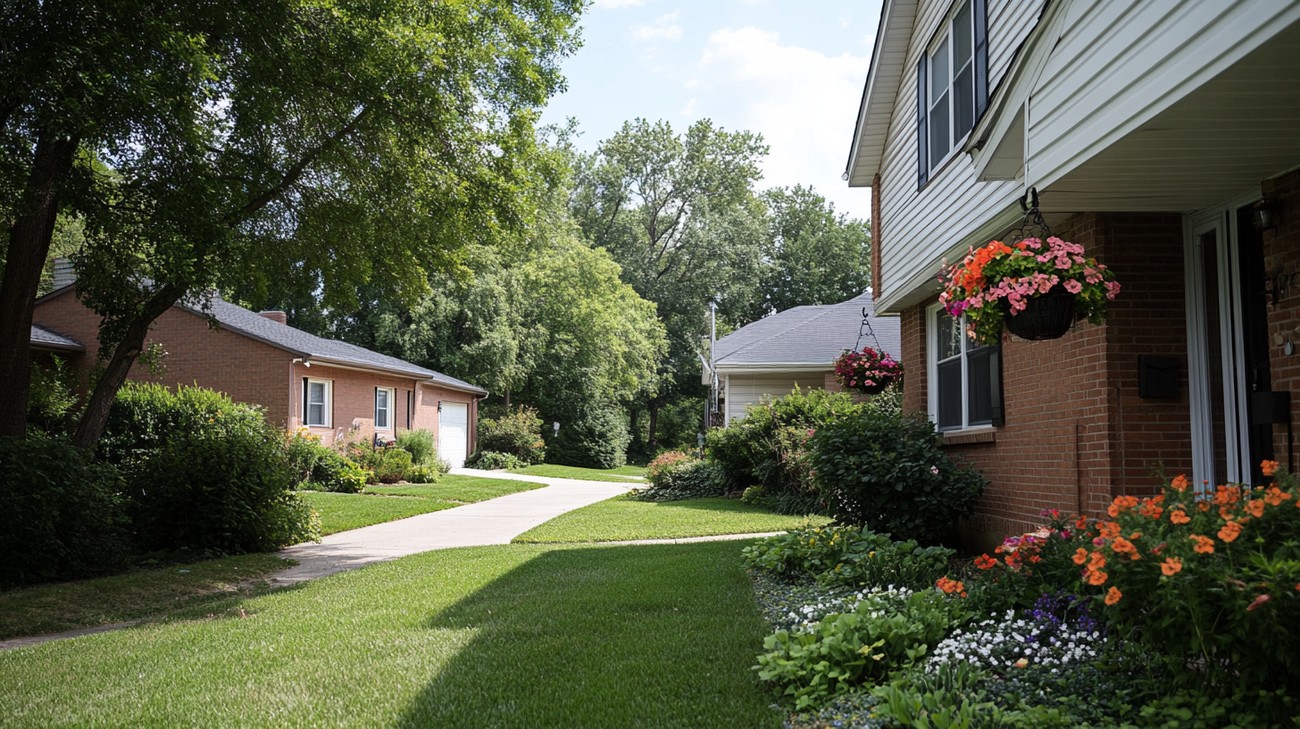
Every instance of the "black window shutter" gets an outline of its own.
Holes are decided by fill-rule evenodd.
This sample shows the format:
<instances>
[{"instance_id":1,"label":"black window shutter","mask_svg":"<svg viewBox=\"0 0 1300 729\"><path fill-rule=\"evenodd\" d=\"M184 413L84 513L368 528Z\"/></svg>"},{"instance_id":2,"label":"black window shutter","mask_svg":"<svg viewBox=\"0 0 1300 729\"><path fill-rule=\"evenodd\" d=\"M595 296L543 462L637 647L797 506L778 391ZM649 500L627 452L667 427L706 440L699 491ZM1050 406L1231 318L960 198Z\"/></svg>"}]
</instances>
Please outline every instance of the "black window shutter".
<instances>
[{"instance_id":1,"label":"black window shutter","mask_svg":"<svg viewBox=\"0 0 1300 729\"><path fill-rule=\"evenodd\" d=\"M309 420L308 383L308 378L304 377L302 380L302 414L303 424L307 426Z\"/></svg>"},{"instance_id":2,"label":"black window shutter","mask_svg":"<svg viewBox=\"0 0 1300 729\"><path fill-rule=\"evenodd\" d=\"M988 47L987 24L987 0L971 0L974 40L974 93L975 113L974 117L977 121L984 112L988 103Z\"/></svg>"},{"instance_id":3,"label":"black window shutter","mask_svg":"<svg viewBox=\"0 0 1300 729\"><path fill-rule=\"evenodd\" d=\"M928 181L928 138L927 115L927 65L928 57L923 53L918 63L917 74L917 94L918 116L917 134L918 152L918 189L925 186Z\"/></svg>"},{"instance_id":4,"label":"black window shutter","mask_svg":"<svg viewBox=\"0 0 1300 729\"><path fill-rule=\"evenodd\" d=\"M1001 345L992 345L989 351L989 386L992 422L993 426L1000 427L1005 425L1005 409L1003 397L1003 374L1001 351Z\"/></svg>"}]
</instances>

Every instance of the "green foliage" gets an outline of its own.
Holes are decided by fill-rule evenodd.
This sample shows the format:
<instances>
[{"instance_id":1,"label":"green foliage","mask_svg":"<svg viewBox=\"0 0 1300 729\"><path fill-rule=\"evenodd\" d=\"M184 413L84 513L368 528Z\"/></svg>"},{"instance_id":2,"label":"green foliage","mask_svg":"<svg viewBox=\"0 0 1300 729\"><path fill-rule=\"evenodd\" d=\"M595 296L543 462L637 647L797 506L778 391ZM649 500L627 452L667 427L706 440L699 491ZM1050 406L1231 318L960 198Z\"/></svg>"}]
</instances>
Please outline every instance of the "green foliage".
<instances>
[{"instance_id":1,"label":"green foliage","mask_svg":"<svg viewBox=\"0 0 1300 729\"><path fill-rule=\"evenodd\" d=\"M51 580L93 576L116 570L124 564L128 540L123 502L120 496L122 481L115 467L90 463L83 452L61 440L33 435L25 439L0 438L0 587Z\"/></svg>"},{"instance_id":2,"label":"green foliage","mask_svg":"<svg viewBox=\"0 0 1300 729\"><path fill-rule=\"evenodd\" d=\"M617 468L626 464L626 452L630 439L625 418L619 409L608 406L592 405L578 411L573 419L561 422L560 432L552 436L547 446L548 461L555 464L605 469Z\"/></svg>"},{"instance_id":3,"label":"green foliage","mask_svg":"<svg viewBox=\"0 0 1300 729\"><path fill-rule=\"evenodd\" d=\"M681 451L665 451L654 457L646 467L646 476L652 483L656 483L659 478L668 470L682 464L696 459L691 454Z\"/></svg>"},{"instance_id":4,"label":"green foliage","mask_svg":"<svg viewBox=\"0 0 1300 729\"><path fill-rule=\"evenodd\" d=\"M479 449L466 460L466 467L488 470L511 469L523 468L527 466L519 457L512 454Z\"/></svg>"},{"instance_id":5,"label":"green foliage","mask_svg":"<svg viewBox=\"0 0 1300 729\"><path fill-rule=\"evenodd\" d=\"M415 466L431 466L437 457L434 434L430 430L419 429L398 432L396 439L396 445L410 453L412 462Z\"/></svg>"},{"instance_id":6,"label":"green foliage","mask_svg":"<svg viewBox=\"0 0 1300 729\"><path fill-rule=\"evenodd\" d=\"M649 488L632 493L634 498L645 501L672 501L722 496L726 493L726 485L718 466L712 462L691 458L684 460L676 461L652 470Z\"/></svg>"},{"instance_id":7,"label":"green foliage","mask_svg":"<svg viewBox=\"0 0 1300 729\"><path fill-rule=\"evenodd\" d=\"M443 474L440 470L433 466L425 465L414 465L407 470L405 480L414 484L432 484L437 482Z\"/></svg>"},{"instance_id":8,"label":"green foliage","mask_svg":"<svg viewBox=\"0 0 1300 729\"><path fill-rule=\"evenodd\" d=\"M363 443L353 443L347 450L348 455L353 458L373 475L373 481L377 483L390 484L405 480L413 467L412 456L409 451L396 446L384 447L370 447Z\"/></svg>"},{"instance_id":9,"label":"green foliage","mask_svg":"<svg viewBox=\"0 0 1300 729\"><path fill-rule=\"evenodd\" d=\"M920 547L915 540L893 541L888 534L876 534L868 528L844 527L815 527L767 538L745 549L743 556L749 566L792 578L809 574L825 584L876 587L894 586L921 589L931 586L944 575L956 551L941 547Z\"/></svg>"},{"instance_id":10,"label":"green foliage","mask_svg":"<svg viewBox=\"0 0 1300 729\"><path fill-rule=\"evenodd\" d=\"M545 444L542 436L543 422L535 409L528 407L518 407L498 418L480 417L478 424L478 449L513 455L523 465L532 465L545 461Z\"/></svg>"},{"instance_id":11,"label":"green foliage","mask_svg":"<svg viewBox=\"0 0 1300 729\"><path fill-rule=\"evenodd\" d=\"M816 474L815 483L825 498L831 515L842 523L868 526L874 530L933 544L940 541L957 520L970 513L986 482L976 470L956 466L944 451L932 424L922 416L888 416L879 413L838 418L822 426L811 439L810 465Z\"/></svg>"},{"instance_id":12,"label":"green foliage","mask_svg":"<svg viewBox=\"0 0 1300 729\"><path fill-rule=\"evenodd\" d=\"M912 665L922 659L964 615L959 603L932 589L914 593L907 591L885 591L869 593L850 611L829 615L807 630L779 630L764 640L765 653L758 657L758 676L776 686L782 697L793 701L796 710L812 706L835 694L869 682L881 681L897 670Z\"/></svg>"},{"instance_id":13,"label":"green foliage","mask_svg":"<svg viewBox=\"0 0 1300 729\"><path fill-rule=\"evenodd\" d=\"M78 400L74 384L75 372L62 357L51 357L48 366L34 360L30 372L30 385L28 422L47 433L56 433L65 429L68 422L74 414Z\"/></svg>"},{"instance_id":14,"label":"green foliage","mask_svg":"<svg viewBox=\"0 0 1300 729\"><path fill-rule=\"evenodd\" d=\"M137 546L141 550L185 550L235 553L270 550L312 538L315 534L310 512L293 491L297 484L282 434L267 424L258 408L234 403L224 394L200 388L180 388L174 393L159 385L132 383L122 389L109 419L109 428L100 444L104 459L120 465L127 482L126 494Z\"/></svg>"},{"instance_id":15,"label":"green foliage","mask_svg":"<svg viewBox=\"0 0 1300 729\"><path fill-rule=\"evenodd\" d=\"M309 483L324 491L347 493L356 493L362 490L366 484L374 480L374 473L332 449L325 449L312 468Z\"/></svg>"},{"instance_id":16,"label":"green foliage","mask_svg":"<svg viewBox=\"0 0 1300 729\"><path fill-rule=\"evenodd\" d=\"M851 395L818 389L796 390L788 395L750 407L745 419L726 428L711 430L706 440L706 455L721 467L729 490L742 490L753 485L762 486L770 504L784 513L805 513L824 510L827 505L816 489L807 457L807 441L817 429L834 420L863 412L867 406L854 401Z\"/></svg>"}]
</instances>

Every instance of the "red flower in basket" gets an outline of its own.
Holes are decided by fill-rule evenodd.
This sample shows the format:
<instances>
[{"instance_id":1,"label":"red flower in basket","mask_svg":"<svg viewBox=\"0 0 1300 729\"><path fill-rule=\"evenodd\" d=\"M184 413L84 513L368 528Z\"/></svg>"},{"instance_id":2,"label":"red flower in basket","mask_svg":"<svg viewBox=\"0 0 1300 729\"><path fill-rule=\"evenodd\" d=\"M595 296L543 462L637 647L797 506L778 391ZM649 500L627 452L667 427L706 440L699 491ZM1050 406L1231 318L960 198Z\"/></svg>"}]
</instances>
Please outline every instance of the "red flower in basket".
<instances>
[{"instance_id":1,"label":"red flower in basket","mask_svg":"<svg viewBox=\"0 0 1300 729\"><path fill-rule=\"evenodd\" d=\"M840 385L845 388L859 391L868 394L875 394L882 391L891 384L902 377L903 371L902 365L890 355L870 347L864 347L859 351L847 350L835 360L835 374Z\"/></svg>"}]
</instances>

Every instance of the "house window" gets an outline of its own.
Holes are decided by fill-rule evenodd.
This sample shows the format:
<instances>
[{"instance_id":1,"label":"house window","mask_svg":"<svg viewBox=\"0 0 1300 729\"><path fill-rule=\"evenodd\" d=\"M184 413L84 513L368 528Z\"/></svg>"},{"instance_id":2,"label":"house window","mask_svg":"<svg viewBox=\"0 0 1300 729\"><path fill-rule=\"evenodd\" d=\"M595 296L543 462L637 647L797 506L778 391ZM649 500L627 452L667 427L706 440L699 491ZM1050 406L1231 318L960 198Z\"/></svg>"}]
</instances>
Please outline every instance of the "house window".
<instances>
[{"instance_id":1,"label":"house window","mask_svg":"<svg viewBox=\"0 0 1300 729\"><path fill-rule=\"evenodd\" d=\"M970 131L987 104L987 31L985 23L985 0L964 0L947 19L918 63L918 140L920 184L925 185L933 171L947 161Z\"/></svg>"},{"instance_id":2,"label":"house window","mask_svg":"<svg viewBox=\"0 0 1300 729\"><path fill-rule=\"evenodd\" d=\"M380 387L375 389L375 429L381 429L388 430L392 429L392 410L395 399L393 388L386 388Z\"/></svg>"},{"instance_id":3,"label":"house window","mask_svg":"<svg viewBox=\"0 0 1300 729\"><path fill-rule=\"evenodd\" d=\"M332 407L332 381L304 378L304 422L309 426L331 427Z\"/></svg>"},{"instance_id":4,"label":"house window","mask_svg":"<svg viewBox=\"0 0 1300 729\"><path fill-rule=\"evenodd\" d=\"M940 430L953 430L1003 424L1000 347L978 344L967 335L965 318L955 319L937 304L929 310L927 328L930 334L928 350L930 416Z\"/></svg>"}]
</instances>

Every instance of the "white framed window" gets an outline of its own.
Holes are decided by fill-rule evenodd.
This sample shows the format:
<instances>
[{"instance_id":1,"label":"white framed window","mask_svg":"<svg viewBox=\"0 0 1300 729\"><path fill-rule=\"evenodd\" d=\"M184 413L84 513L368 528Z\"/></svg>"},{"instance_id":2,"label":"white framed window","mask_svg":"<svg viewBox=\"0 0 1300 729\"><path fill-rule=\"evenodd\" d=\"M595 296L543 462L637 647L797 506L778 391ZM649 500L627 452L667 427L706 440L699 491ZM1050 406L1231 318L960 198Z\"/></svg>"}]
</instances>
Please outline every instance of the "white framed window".
<instances>
[{"instance_id":1,"label":"white framed window","mask_svg":"<svg viewBox=\"0 0 1300 729\"><path fill-rule=\"evenodd\" d=\"M393 426L393 405L395 401L395 392L393 388L377 387L375 391L375 416L374 421L376 430L391 430Z\"/></svg>"},{"instance_id":2,"label":"white framed window","mask_svg":"<svg viewBox=\"0 0 1300 729\"><path fill-rule=\"evenodd\" d=\"M966 335L966 318L955 319L946 312L942 306L935 304L926 311L929 416L940 431L947 431L1003 425L1001 354L1000 346L981 345Z\"/></svg>"},{"instance_id":3,"label":"white framed window","mask_svg":"<svg viewBox=\"0 0 1300 729\"><path fill-rule=\"evenodd\" d=\"M304 423L309 426L332 427L332 381L312 378L304 378L303 393Z\"/></svg>"},{"instance_id":4,"label":"white framed window","mask_svg":"<svg viewBox=\"0 0 1300 729\"><path fill-rule=\"evenodd\" d=\"M960 144L973 128L976 120L987 104L987 47L986 0L962 0L941 25L919 62L917 79L918 89L918 139L920 184L924 185L934 171L940 167L960 148Z\"/></svg>"}]
</instances>

